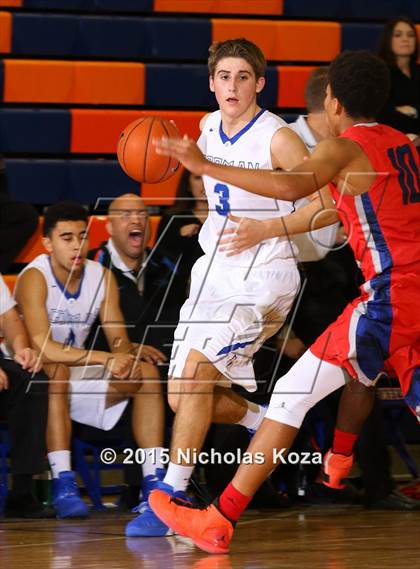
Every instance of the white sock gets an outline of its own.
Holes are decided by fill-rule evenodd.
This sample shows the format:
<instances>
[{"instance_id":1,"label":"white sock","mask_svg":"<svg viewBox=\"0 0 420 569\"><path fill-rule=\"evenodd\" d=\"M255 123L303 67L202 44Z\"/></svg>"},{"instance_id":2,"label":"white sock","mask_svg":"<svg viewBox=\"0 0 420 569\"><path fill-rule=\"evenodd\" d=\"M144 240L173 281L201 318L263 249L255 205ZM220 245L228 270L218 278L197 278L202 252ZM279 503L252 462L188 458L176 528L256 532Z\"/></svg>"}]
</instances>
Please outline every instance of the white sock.
<instances>
[{"instance_id":1,"label":"white sock","mask_svg":"<svg viewBox=\"0 0 420 569\"><path fill-rule=\"evenodd\" d=\"M262 422L266 413L267 409L259 405L248 402L248 408L243 418L239 421L237 423L249 429L257 430Z\"/></svg>"},{"instance_id":2,"label":"white sock","mask_svg":"<svg viewBox=\"0 0 420 569\"><path fill-rule=\"evenodd\" d=\"M69 471L71 470L71 454L70 450L60 450L47 453L48 459L52 473L53 478L58 478L60 472Z\"/></svg>"},{"instance_id":3,"label":"white sock","mask_svg":"<svg viewBox=\"0 0 420 569\"><path fill-rule=\"evenodd\" d=\"M163 458L162 460L163 453L165 449L162 447L151 447L143 449L144 453L144 462L142 465L142 469L143 477L154 475L157 469L164 469Z\"/></svg>"},{"instance_id":4,"label":"white sock","mask_svg":"<svg viewBox=\"0 0 420 569\"><path fill-rule=\"evenodd\" d=\"M164 482L172 486L175 491L185 491L188 485L191 476L195 466L188 466L178 465L170 462L168 466L167 472L164 479Z\"/></svg>"}]
</instances>

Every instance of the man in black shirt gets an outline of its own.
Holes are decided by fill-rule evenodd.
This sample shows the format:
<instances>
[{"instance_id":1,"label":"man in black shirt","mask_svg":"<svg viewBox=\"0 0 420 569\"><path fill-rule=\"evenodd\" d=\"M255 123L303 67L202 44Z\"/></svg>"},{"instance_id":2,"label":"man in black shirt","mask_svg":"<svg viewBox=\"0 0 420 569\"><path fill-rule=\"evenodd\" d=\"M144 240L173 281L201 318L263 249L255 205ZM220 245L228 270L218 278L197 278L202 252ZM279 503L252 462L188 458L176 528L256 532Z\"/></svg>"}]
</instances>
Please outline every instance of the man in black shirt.
<instances>
[{"instance_id":1,"label":"man in black shirt","mask_svg":"<svg viewBox=\"0 0 420 569\"><path fill-rule=\"evenodd\" d=\"M116 278L120 294L120 306L127 325L127 332L131 341L143 345L141 357L150 363L157 364L165 362L167 358L161 351L151 345L163 344L159 315L172 268L159 263L156 256L146 257L146 244L148 239L149 229L147 210L142 199L134 194L126 194L114 200L109 206L107 228L110 238L96 249L90 251L89 256L112 270ZM95 346L101 346L106 341L100 330L95 340ZM171 330L167 337L172 338Z\"/></svg>"},{"instance_id":2,"label":"man in black shirt","mask_svg":"<svg viewBox=\"0 0 420 569\"><path fill-rule=\"evenodd\" d=\"M127 333L131 342L140 346L140 358L154 365L162 365L167 359L162 351L149 344L149 331L154 329L153 325L156 315L156 303L153 299L159 289L153 285L154 290L145 281L145 248L148 231L147 210L141 198L133 194L126 194L115 199L109 206L107 228L110 238L96 249L90 251L89 257L111 269L116 278L119 291L120 305L127 328ZM147 425L145 420L145 438L151 437L150 447L156 447L156 437L159 431L159 445L163 444L164 414L164 403L161 386L156 384L156 392L150 402L151 416ZM142 464L143 478L154 482L155 478L161 478L164 473L163 466L164 461L163 448L159 446L152 454L150 464ZM98 322L98 326L93 326L87 345L97 350L109 350L105 336ZM126 471L126 482L135 485L136 474ZM160 376L157 370L155 376ZM149 277L149 267L147 271Z\"/></svg>"}]
</instances>

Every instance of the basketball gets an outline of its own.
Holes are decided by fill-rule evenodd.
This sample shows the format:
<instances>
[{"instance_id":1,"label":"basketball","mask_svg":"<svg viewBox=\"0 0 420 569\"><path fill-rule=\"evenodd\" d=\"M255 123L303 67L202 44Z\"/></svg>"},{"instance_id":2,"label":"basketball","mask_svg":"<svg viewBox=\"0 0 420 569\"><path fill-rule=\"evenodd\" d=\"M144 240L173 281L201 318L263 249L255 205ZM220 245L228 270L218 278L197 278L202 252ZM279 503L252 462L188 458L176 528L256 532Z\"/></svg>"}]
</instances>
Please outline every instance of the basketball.
<instances>
[{"instance_id":1,"label":"basketball","mask_svg":"<svg viewBox=\"0 0 420 569\"><path fill-rule=\"evenodd\" d=\"M153 116L147 116L134 121L127 126L121 134L118 141L117 154L120 165L126 174L138 182L153 183L158 183L169 179L177 170L179 163L176 159L166 156L158 155L153 144L153 139L164 136L173 137L180 137L180 133L173 123L159 117Z\"/></svg>"}]
</instances>

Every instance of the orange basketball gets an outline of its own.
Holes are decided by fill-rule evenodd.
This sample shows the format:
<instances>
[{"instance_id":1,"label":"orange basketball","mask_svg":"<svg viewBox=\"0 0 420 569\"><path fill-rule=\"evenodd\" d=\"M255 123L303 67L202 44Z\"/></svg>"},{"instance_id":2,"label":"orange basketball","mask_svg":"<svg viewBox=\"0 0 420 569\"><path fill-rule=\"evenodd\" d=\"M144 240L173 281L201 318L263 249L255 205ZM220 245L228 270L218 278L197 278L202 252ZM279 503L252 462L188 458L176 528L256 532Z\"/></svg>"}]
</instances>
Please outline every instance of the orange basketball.
<instances>
[{"instance_id":1,"label":"orange basketball","mask_svg":"<svg viewBox=\"0 0 420 569\"><path fill-rule=\"evenodd\" d=\"M179 166L179 162L177 160L167 156L158 155L152 142L154 138L159 138L165 135L169 137L180 137L179 131L173 123L159 117L153 116L147 116L134 121L127 126L121 134L118 143L117 154L120 165L126 174L138 182L153 183L157 183L162 182L170 178L175 172Z\"/></svg>"}]
</instances>

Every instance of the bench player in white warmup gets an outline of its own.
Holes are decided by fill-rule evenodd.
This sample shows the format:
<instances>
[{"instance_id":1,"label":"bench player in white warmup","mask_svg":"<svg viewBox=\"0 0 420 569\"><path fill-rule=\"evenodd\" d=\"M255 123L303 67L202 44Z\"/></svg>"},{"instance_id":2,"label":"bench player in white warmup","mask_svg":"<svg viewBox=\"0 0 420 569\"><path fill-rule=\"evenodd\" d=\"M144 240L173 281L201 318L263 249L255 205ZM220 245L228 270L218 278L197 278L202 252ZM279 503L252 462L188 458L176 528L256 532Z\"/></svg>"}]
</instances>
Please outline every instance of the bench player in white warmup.
<instances>
[{"instance_id":1,"label":"bench player in white warmup","mask_svg":"<svg viewBox=\"0 0 420 569\"><path fill-rule=\"evenodd\" d=\"M49 207L44 216L44 244L49 254L38 255L20 274L17 285L16 298L28 329L32 343L41 353L46 364L44 368L50 378L47 435L48 456L53 476L53 503L59 518L83 517L89 514L86 505L80 497L70 462L71 419L104 430L109 430L118 422L128 402L128 397L133 397L132 427L136 443L146 451L146 462L143 466L143 493L149 492L163 470L162 453L164 414L163 399L160 389L158 370L153 365L138 361L133 353L135 349L129 340L119 305L119 295L114 275L100 264L86 259L88 248L87 231L88 219L86 211L78 203L62 202ZM85 341L93 324L99 315L111 352L85 349ZM86 380L81 378L80 372L85 373ZM87 364L99 364L93 369Z\"/></svg>"}]
</instances>

